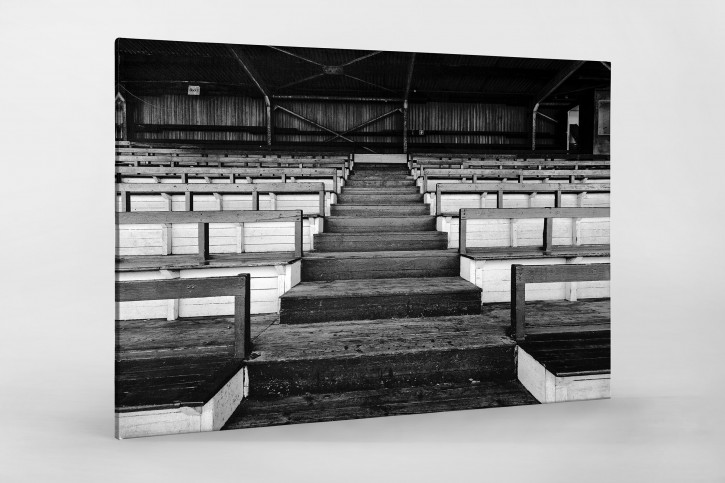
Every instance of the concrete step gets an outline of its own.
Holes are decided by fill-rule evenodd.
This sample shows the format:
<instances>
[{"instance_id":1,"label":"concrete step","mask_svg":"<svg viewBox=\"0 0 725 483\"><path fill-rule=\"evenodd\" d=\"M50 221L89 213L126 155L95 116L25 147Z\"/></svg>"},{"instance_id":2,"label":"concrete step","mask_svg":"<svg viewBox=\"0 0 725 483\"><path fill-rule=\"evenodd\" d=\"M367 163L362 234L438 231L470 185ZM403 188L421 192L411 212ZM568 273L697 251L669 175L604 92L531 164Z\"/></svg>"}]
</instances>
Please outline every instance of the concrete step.
<instances>
[{"instance_id":1,"label":"concrete step","mask_svg":"<svg viewBox=\"0 0 725 483\"><path fill-rule=\"evenodd\" d=\"M396 278L445 277L454 277L458 275L460 270L459 254L454 250L428 250L420 251L349 252L308 252L302 260L302 281L320 281L366 279Z\"/></svg>"},{"instance_id":2,"label":"concrete step","mask_svg":"<svg viewBox=\"0 0 725 483\"><path fill-rule=\"evenodd\" d=\"M372 194L350 194L344 192L338 196L337 201L341 204L392 204L415 203L423 203L423 194L418 193Z\"/></svg>"},{"instance_id":3,"label":"concrete step","mask_svg":"<svg viewBox=\"0 0 725 483\"><path fill-rule=\"evenodd\" d=\"M436 277L432 278L404 278L361 280L346 280L307 282L300 283L280 297L280 324L302 324L324 322L359 320L362 313L369 320L379 319L446 316L451 315L472 315L481 313L481 289L459 277Z\"/></svg>"},{"instance_id":4,"label":"concrete step","mask_svg":"<svg viewBox=\"0 0 725 483\"><path fill-rule=\"evenodd\" d=\"M413 232L389 232L367 233L323 233L314 235L314 246L316 250L321 252L340 251L375 251L398 250L425 250L446 249L448 244L447 233L434 231L417 231Z\"/></svg>"},{"instance_id":5,"label":"concrete step","mask_svg":"<svg viewBox=\"0 0 725 483\"><path fill-rule=\"evenodd\" d=\"M407 387L381 387L365 390L268 398L252 396L242 401L222 430L318 422L449 411L538 404L536 400L517 380L485 380L471 371L471 381ZM381 371L380 384L386 384L388 374Z\"/></svg>"},{"instance_id":6,"label":"concrete step","mask_svg":"<svg viewBox=\"0 0 725 483\"><path fill-rule=\"evenodd\" d=\"M331 216L324 219L324 233L349 233L353 232L358 233L383 232L426 231L436 231L436 221L434 216L387 217L345 217Z\"/></svg>"},{"instance_id":7,"label":"concrete step","mask_svg":"<svg viewBox=\"0 0 725 483\"><path fill-rule=\"evenodd\" d=\"M411 216L430 215L430 206L427 204L415 204L411 203L406 205L360 205L346 204L344 205L334 204L330 206L331 216L357 216L368 217L387 216L400 217Z\"/></svg>"}]
</instances>

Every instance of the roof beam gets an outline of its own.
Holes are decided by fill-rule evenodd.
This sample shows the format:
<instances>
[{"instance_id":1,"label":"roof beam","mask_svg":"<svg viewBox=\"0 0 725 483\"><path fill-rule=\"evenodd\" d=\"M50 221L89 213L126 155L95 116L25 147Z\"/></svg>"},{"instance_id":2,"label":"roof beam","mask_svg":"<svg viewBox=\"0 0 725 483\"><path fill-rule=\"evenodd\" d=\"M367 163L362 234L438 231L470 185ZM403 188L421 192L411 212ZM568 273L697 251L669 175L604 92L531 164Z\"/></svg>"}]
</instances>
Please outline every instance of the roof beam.
<instances>
[{"instance_id":1,"label":"roof beam","mask_svg":"<svg viewBox=\"0 0 725 483\"><path fill-rule=\"evenodd\" d=\"M320 63L310 59L291 52L287 50L274 46L268 45L269 48L273 49L304 61L308 62L321 67L325 67L324 65Z\"/></svg>"},{"instance_id":2,"label":"roof beam","mask_svg":"<svg viewBox=\"0 0 725 483\"><path fill-rule=\"evenodd\" d=\"M269 103L270 92L261 80L261 78L258 73L251 64L249 60L245 55L238 52L231 45L227 45L227 48L232 55L263 95L267 103Z\"/></svg>"},{"instance_id":3,"label":"roof beam","mask_svg":"<svg viewBox=\"0 0 725 483\"><path fill-rule=\"evenodd\" d=\"M538 110L539 104L547 98L584 64L587 61L571 61L554 76L534 97L535 111Z\"/></svg>"},{"instance_id":4,"label":"roof beam","mask_svg":"<svg viewBox=\"0 0 725 483\"><path fill-rule=\"evenodd\" d=\"M344 67L363 60L381 53L381 51L375 51L370 53L354 59L342 64L338 66L340 67Z\"/></svg>"},{"instance_id":5,"label":"roof beam","mask_svg":"<svg viewBox=\"0 0 725 483\"><path fill-rule=\"evenodd\" d=\"M404 96L404 100L407 101L409 96L410 89L412 81L414 66L416 55L416 53L412 53L408 67L408 70L405 91Z\"/></svg>"}]
</instances>

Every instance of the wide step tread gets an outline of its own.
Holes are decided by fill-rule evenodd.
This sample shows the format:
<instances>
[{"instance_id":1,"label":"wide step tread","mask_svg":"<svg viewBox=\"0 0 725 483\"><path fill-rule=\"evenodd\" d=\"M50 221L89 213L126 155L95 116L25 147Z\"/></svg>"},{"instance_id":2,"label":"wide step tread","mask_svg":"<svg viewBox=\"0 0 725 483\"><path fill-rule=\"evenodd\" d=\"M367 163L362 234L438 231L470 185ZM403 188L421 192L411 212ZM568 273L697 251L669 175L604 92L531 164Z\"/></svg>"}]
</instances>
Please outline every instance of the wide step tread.
<instances>
[{"instance_id":1,"label":"wide step tread","mask_svg":"<svg viewBox=\"0 0 725 483\"><path fill-rule=\"evenodd\" d=\"M280 324L289 324L355 320L362 314L371 319L400 318L479 314L481 310L481 289L459 277L435 277L431 278L408 278L361 280L340 280L328 282L302 282L280 297Z\"/></svg>"},{"instance_id":2,"label":"wide step tread","mask_svg":"<svg viewBox=\"0 0 725 483\"><path fill-rule=\"evenodd\" d=\"M290 396L273 400L252 398L243 401L224 427L224 430L267 426L305 423L448 411L539 404L517 380L508 381L478 381L474 383L447 383L430 386L398 388L387 388L339 393L312 394L301 396Z\"/></svg>"}]
</instances>

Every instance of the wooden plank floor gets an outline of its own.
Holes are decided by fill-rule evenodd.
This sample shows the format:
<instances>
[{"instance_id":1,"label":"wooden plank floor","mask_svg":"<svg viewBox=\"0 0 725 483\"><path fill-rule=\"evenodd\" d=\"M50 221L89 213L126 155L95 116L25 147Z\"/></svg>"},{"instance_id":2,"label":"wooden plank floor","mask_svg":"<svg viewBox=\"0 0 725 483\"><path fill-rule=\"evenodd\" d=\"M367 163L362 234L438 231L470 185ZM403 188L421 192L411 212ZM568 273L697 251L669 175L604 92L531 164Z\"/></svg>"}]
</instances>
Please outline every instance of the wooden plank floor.
<instances>
[{"instance_id":1,"label":"wooden plank floor","mask_svg":"<svg viewBox=\"0 0 725 483\"><path fill-rule=\"evenodd\" d=\"M228 357L208 356L204 357L183 357L117 361L115 367L115 404L117 412L172 408L181 406L200 407L210 400L233 375L237 373L244 363L240 360L232 360Z\"/></svg>"},{"instance_id":2,"label":"wooden plank floor","mask_svg":"<svg viewBox=\"0 0 725 483\"><path fill-rule=\"evenodd\" d=\"M537 404L536 400L516 381L472 381L467 383L453 383L419 387L397 388L347 392L342 394L335 393L313 394L283 398L276 400L244 400L221 430L329 421L471 409Z\"/></svg>"},{"instance_id":3,"label":"wooden plank floor","mask_svg":"<svg viewBox=\"0 0 725 483\"><path fill-rule=\"evenodd\" d=\"M202 317L186 318L170 321L163 319L149 319L116 321L116 360L161 359L165 358L211 356L230 357L233 353L233 317ZM279 320L277 314L252 314L251 319L251 334L253 339Z\"/></svg>"},{"instance_id":4,"label":"wooden plank floor","mask_svg":"<svg viewBox=\"0 0 725 483\"><path fill-rule=\"evenodd\" d=\"M539 337L550 334L609 331L611 318L610 299L586 299L573 302L564 300L550 301L526 301L526 334ZM510 326L510 303L492 303L482 305L482 316L495 320L499 320Z\"/></svg>"}]
</instances>

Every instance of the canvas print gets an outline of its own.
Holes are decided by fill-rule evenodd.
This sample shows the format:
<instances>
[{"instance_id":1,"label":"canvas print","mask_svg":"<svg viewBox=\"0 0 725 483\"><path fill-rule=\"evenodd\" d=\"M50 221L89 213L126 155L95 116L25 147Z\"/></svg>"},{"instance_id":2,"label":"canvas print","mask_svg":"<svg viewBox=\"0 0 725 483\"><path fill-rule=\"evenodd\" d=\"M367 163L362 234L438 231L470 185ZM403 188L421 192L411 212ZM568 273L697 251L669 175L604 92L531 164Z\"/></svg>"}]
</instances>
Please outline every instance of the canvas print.
<instances>
[{"instance_id":1,"label":"canvas print","mask_svg":"<svg viewBox=\"0 0 725 483\"><path fill-rule=\"evenodd\" d=\"M525 405L610 397L610 61L551 59L260 45L238 45L120 38L115 44L115 185L116 207L115 300L115 436L124 438L445 411Z\"/></svg>"}]
</instances>

